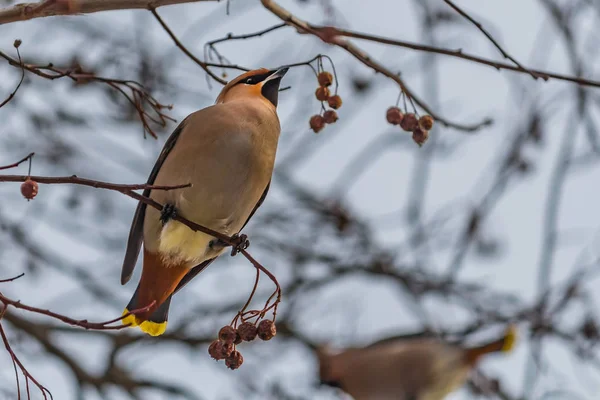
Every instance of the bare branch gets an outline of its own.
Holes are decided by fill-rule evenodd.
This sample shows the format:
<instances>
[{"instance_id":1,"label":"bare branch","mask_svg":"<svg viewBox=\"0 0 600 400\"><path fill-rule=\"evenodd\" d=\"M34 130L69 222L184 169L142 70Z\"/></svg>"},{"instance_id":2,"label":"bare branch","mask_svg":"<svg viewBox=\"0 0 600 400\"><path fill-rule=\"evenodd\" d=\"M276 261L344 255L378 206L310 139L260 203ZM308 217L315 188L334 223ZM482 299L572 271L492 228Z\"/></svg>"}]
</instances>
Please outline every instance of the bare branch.
<instances>
[{"instance_id":1,"label":"bare branch","mask_svg":"<svg viewBox=\"0 0 600 400\"><path fill-rule=\"evenodd\" d=\"M262 5L287 24L294 27L301 33L311 34L321 39L323 42L331 44L344 49L362 63L396 82L404 93L436 120L446 126L467 132L473 132L491 124L491 119L486 119L480 123L468 125L452 122L431 110L429 106L409 89L402 78L397 74L391 71L386 67L379 63L361 49L350 42L336 35L334 30L320 29L316 29L307 22L298 18L272 0L261 0Z\"/></svg>"},{"instance_id":2,"label":"bare branch","mask_svg":"<svg viewBox=\"0 0 600 400\"><path fill-rule=\"evenodd\" d=\"M21 43L21 41L17 39L14 43L14 46L17 52L19 63L21 67L21 76L18 84L11 94L1 103L0 104L0 108L1 108L11 101L21 86L23 82L25 75L25 71L22 65L22 61L20 53L18 49Z\"/></svg>"},{"instance_id":3,"label":"bare branch","mask_svg":"<svg viewBox=\"0 0 600 400\"><path fill-rule=\"evenodd\" d=\"M447 4L463 17L469 21L477 27L489 40L498 50L505 58L510 60L518 67L523 71L528 73L535 79L541 78L546 79L544 76L541 76L524 67L515 59L506 52L498 43L493 37L482 25L460 8L456 5L450 0L444 0Z\"/></svg>"},{"instance_id":4,"label":"bare branch","mask_svg":"<svg viewBox=\"0 0 600 400\"><path fill-rule=\"evenodd\" d=\"M208 64L194 56L179 40L176 36L168 26L162 19L159 15L154 8L150 8L151 12L164 29L172 39L178 48L179 48L192 60L198 65L212 78L216 81L224 85L228 82L212 72L209 68Z\"/></svg>"},{"instance_id":5,"label":"bare branch","mask_svg":"<svg viewBox=\"0 0 600 400\"><path fill-rule=\"evenodd\" d=\"M83 14L114 10L137 9L146 9L150 7L157 7L176 4L199 2L219 2L222 0L155 0L151 1L147 0L45 0L40 2L30 3L21 3L4 9L0 9L0 25L18 21L23 21L41 17L65 15Z\"/></svg>"},{"instance_id":6,"label":"bare branch","mask_svg":"<svg viewBox=\"0 0 600 400\"><path fill-rule=\"evenodd\" d=\"M32 152L33 153L31 153L22 159L12 164L11 164L4 166L0 166L0 170L2 170L14 168L18 166L22 163L30 159L36 154Z\"/></svg>"},{"instance_id":7,"label":"bare branch","mask_svg":"<svg viewBox=\"0 0 600 400\"><path fill-rule=\"evenodd\" d=\"M350 30L327 26L311 26L317 30L335 32L335 35L343 36L390 45L407 48L414 50L445 55L462 59L481 64L490 66L499 70L508 70L516 72L529 74L533 73L544 80L548 80L551 78L579 84L585 86L600 87L600 81L552 72L533 69L525 69L522 67L487 59L471 54L463 52L462 49L454 50L432 46L409 42Z\"/></svg>"}]
</instances>

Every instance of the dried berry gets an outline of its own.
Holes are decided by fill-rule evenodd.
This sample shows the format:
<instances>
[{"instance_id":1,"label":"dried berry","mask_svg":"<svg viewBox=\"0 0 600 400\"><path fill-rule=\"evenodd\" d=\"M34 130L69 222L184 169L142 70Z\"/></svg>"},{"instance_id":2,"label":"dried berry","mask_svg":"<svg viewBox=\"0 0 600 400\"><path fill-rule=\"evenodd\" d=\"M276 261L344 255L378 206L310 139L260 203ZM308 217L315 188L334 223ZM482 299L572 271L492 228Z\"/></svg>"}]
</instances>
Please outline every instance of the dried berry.
<instances>
[{"instance_id":1,"label":"dried berry","mask_svg":"<svg viewBox=\"0 0 600 400\"><path fill-rule=\"evenodd\" d=\"M218 361L224 358L223 353L223 343L218 340L214 340L210 345L208 349L209 355L214 359Z\"/></svg>"},{"instance_id":2,"label":"dried berry","mask_svg":"<svg viewBox=\"0 0 600 400\"><path fill-rule=\"evenodd\" d=\"M232 370L238 369L243 363L243 357L239 351L234 351L226 358L225 362L226 366Z\"/></svg>"},{"instance_id":3,"label":"dried berry","mask_svg":"<svg viewBox=\"0 0 600 400\"><path fill-rule=\"evenodd\" d=\"M412 132L414 129L418 127L418 120L415 114L413 113L408 113L406 114L405 114L401 122L400 123L400 127L404 130L408 132Z\"/></svg>"},{"instance_id":4,"label":"dried berry","mask_svg":"<svg viewBox=\"0 0 600 400\"><path fill-rule=\"evenodd\" d=\"M221 352L222 357L220 358L225 358L231 355L231 354L234 350L234 346L233 343L228 343L220 342L222 343Z\"/></svg>"},{"instance_id":5,"label":"dried berry","mask_svg":"<svg viewBox=\"0 0 600 400\"><path fill-rule=\"evenodd\" d=\"M242 342L242 339L238 332L236 330L236 337L233 343L237 346L238 345Z\"/></svg>"},{"instance_id":6,"label":"dried berry","mask_svg":"<svg viewBox=\"0 0 600 400\"><path fill-rule=\"evenodd\" d=\"M386 116L387 122L393 125L398 125L401 123L404 116L400 109L397 107L389 107L386 113Z\"/></svg>"},{"instance_id":7,"label":"dried berry","mask_svg":"<svg viewBox=\"0 0 600 400\"><path fill-rule=\"evenodd\" d=\"M325 126L325 122L324 118L320 115L315 115L311 117L310 122L310 126L312 130L316 133L320 132L324 127Z\"/></svg>"},{"instance_id":8,"label":"dried berry","mask_svg":"<svg viewBox=\"0 0 600 400\"><path fill-rule=\"evenodd\" d=\"M269 320L264 320L259 323L258 328L258 337L262 340L267 341L273 338L276 334L276 327L273 321Z\"/></svg>"},{"instance_id":9,"label":"dried berry","mask_svg":"<svg viewBox=\"0 0 600 400\"><path fill-rule=\"evenodd\" d=\"M315 94L316 98L320 101L327 101L330 95L330 92L328 88L326 87L321 86L316 89Z\"/></svg>"},{"instance_id":10,"label":"dried berry","mask_svg":"<svg viewBox=\"0 0 600 400\"><path fill-rule=\"evenodd\" d=\"M38 192L38 183L30 179L27 179L27 180L23 182L20 189L22 194L26 199L30 200L34 198L37 194Z\"/></svg>"},{"instance_id":11,"label":"dried berry","mask_svg":"<svg viewBox=\"0 0 600 400\"><path fill-rule=\"evenodd\" d=\"M423 115L425 116L420 117L418 123L420 128L426 131L427 131L431 130L434 124L434 120L432 116L428 115Z\"/></svg>"},{"instance_id":12,"label":"dried berry","mask_svg":"<svg viewBox=\"0 0 600 400\"><path fill-rule=\"evenodd\" d=\"M225 343L232 343L235 341L236 337L236 330L231 326L228 325L221 328L218 335L220 341L224 342Z\"/></svg>"},{"instance_id":13,"label":"dried berry","mask_svg":"<svg viewBox=\"0 0 600 400\"><path fill-rule=\"evenodd\" d=\"M340 108L342 104L342 100L340 96L339 95L336 95L332 96L327 99L329 107L330 107L337 110L338 109Z\"/></svg>"},{"instance_id":14,"label":"dried berry","mask_svg":"<svg viewBox=\"0 0 600 400\"><path fill-rule=\"evenodd\" d=\"M323 118L325 123L330 124L334 123L338 120L338 116L336 112L333 110L328 110L323 114Z\"/></svg>"},{"instance_id":15,"label":"dried berry","mask_svg":"<svg viewBox=\"0 0 600 400\"><path fill-rule=\"evenodd\" d=\"M251 323L247 322L243 322L237 329L237 332L242 340L248 342L252 341L256 338L257 334L257 329L255 325Z\"/></svg>"},{"instance_id":16,"label":"dried berry","mask_svg":"<svg viewBox=\"0 0 600 400\"><path fill-rule=\"evenodd\" d=\"M18 39L16 39L13 44L13 45L15 48L19 48L22 43L22 40Z\"/></svg>"},{"instance_id":17,"label":"dried berry","mask_svg":"<svg viewBox=\"0 0 600 400\"><path fill-rule=\"evenodd\" d=\"M413 131L412 137L414 142L421 146L427 141L429 134L429 132L420 128L415 128Z\"/></svg>"},{"instance_id":18,"label":"dried berry","mask_svg":"<svg viewBox=\"0 0 600 400\"><path fill-rule=\"evenodd\" d=\"M318 73L318 81L320 86L327 87L331 85L333 81L333 77L331 73L326 71L325 71Z\"/></svg>"}]
</instances>

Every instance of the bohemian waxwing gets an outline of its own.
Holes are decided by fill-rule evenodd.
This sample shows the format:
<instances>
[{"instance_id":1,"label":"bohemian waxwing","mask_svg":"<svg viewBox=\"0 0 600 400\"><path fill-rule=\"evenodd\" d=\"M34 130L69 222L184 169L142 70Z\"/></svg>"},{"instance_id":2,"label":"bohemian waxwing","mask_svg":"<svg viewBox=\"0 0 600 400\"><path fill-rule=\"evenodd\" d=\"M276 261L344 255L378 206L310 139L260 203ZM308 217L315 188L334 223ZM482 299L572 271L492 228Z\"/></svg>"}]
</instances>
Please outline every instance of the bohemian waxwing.
<instances>
[{"instance_id":1,"label":"bohemian waxwing","mask_svg":"<svg viewBox=\"0 0 600 400\"><path fill-rule=\"evenodd\" d=\"M142 243L144 248L143 267L140 281L124 313L154 304L147 312L125 317L122 323L140 327L142 331L154 336L162 334L166 329L168 313L171 297L211 263L218 256L224 252L225 246L215 238L202 232L196 232L172 218L174 214L229 236L240 232L264 200L269 189L280 131L280 124L276 111L280 82L288 68L275 70L260 69L247 72L230 81L222 90L213 105L193 113L184 119L167 140L146 183L156 185L174 185L192 183L191 187L167 191L147 190L142 193L165 206L161 212L140 202L133 217L120 282L126 284L132 275Z\"/></svg>"},{"instance_id":2,"label":"bohemian waxwing","mask_svg":"<svg viewBox=\"0 0 600 400\"><path fill-rule=\"evenodd\" d=\"M511 326L502 338L477 347L464 347L443 342L433 338L398 338L386 339L363 348L349 348L337 353L322 349L317 350L320 378L323 384L337 387L349 394L355 400L442 400L450 393L463 385L468 377L469 373L481 356L490 353L511 351L516 338L516 328Z\"/></svg>"}]
</instances>

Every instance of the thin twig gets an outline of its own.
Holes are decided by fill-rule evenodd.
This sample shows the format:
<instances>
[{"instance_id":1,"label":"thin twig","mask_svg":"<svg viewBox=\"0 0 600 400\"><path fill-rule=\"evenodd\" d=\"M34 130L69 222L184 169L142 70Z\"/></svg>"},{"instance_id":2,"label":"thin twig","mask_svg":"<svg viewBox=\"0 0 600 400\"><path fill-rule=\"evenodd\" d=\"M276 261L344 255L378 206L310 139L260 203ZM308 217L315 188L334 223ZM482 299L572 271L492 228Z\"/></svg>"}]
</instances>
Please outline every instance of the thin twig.
<instances>
[{"instance_id":1,"label":"thin twig","mask_svg":"<svg viewBox=\"0 0 600 400\"><path fill-rule=\"evenodd\" d=\"M181 49L186 55L198 65L212 78L216 81L224 85L228 82L227 81L218 76L210 70L208 65L203 61L199 59L190 52L179 40L169 27L162 19L153 7L150 7L149 10L154 16L171 38L177 47Z\"/></svg>"},{"instance_id":2,"label":"thin twig","mask_svg":"<svg viewBox=\"0 0 600 400\"><path fill-rule=\"evenodd\" d=\"M383 44L396 46L424 52L440 54L462 59L484 65L490 66L498 70L507 70L520 73L534 73L544 80L554 79L566 81L578 84L583 86L600 87L600 81L590 79L586 79L572 75L568 75L547 71L532 69L525 69L521 67L484 58L464 52L460 49L454 50L404 41L345 29L323 26L312 26L317 30L335 30L336 35L355 38Z\"/></svg>"},{"instance_id":3,"label":"thin twig","mask_svg":"<svg viewBox=\"0 0 600 400\"><path fill-rule=\"evenodd\" d=\"M262 5L287 24L294 27L301 33L311 34L319 38L324 42L337 46L345 50L363 64L395 81L406 94L410 97L426 112L442 124L465 132L473 132L491 124L491 119L486 119L479 123L468 125L452 122L431 110L424 101L417 97L407 86L402 78L398 75L379 63L361 49L342 37L336 36L334 31L320 29L316 29L307 22L298 18L282 7L273 0L261 0Z\"/></svg>"},{"instance_id":4,"label":"thin twig","mask_svg":"<svg viewBox=\"0 0 600 400\"><path fill-rule=\"evenodd\" d=\"M23 3L2 9L0 9L0 24L4 24L19 21L23 21L42 17L64 15L83 14L114 10L139 9L146 9L150 3L155 7L177 4L191 3L196 2L218 2L221 0L117 0L85 0L69 1L44 0L34 3Z\"/></svg>"},{"instance_id":5,"label":"thin twig","mask_svg":"<svg viewBox=\"0 0 600 400\"><path fill-rule=\"evenodd\" d=\"M12 93L1 103L0 104L0 109L13 99L17 92L21 86L24 80L25 75L25 71L23 67L23 64L21 56L19 51L19 47L21 42L20 40L15 40L14 45L15 48L17 52L19 63L21 67L21 76L18 84Z\"/></svg>"},{"instance_id":6,"label":"thin twig","mask_svg":"<svg viewBox=\"0 0 600 400\"><path fill-rule=\"evenodd\" d=\"M26 161L31 159L35 154L33 151L32 153L31 153L22 159L12 164L11 164L4 166L0 166L0 170L2 170L14 168Z\"/></svg>"},{"instance_id":7,"label":"thin twig","mask_svg":"<svg viewBox=\"0 0 600 400\"><path fill-rule=\"evenodd\" d=\"M17 385L17 389L18 399L21 400L20 389L20 385L16 368L17 364L22 373L25 377L26 381L31 380L38 388L42 394L45 400L47 399L46 392L50 397L50 399L53 399L51 392L44 386L37 381L29 372L25 366L23 365L14 352L11 347L1 322L1 320L4 315L6 311L6 307L0 314L0 337L1 337L5 347L11 358L14 366L15 370Z\"/></svg>"},{"instance_id":8,"label":"thin twig","mask_svg":"<svg viewBox=\"0 0 600 400\"><path fill-rule=\"evenodd\" d=\"M25 273L22 273L16 276L11 278L5 279L0 280L0 283L5 283L13 281L18 279L25 275Z\"/></svg>"},{"instance_id":9,"label":"thin twig","mask_svg":"<svg viewBox=\"0 0 600 400\"><path fill-rule=\"evenodd\" d=\"M147 119L162 127L166 126L167 121L176 121L161 110L166 109L171 110L173 105L165 105L160 103L149 93L145 89L141 84L135 81L101 77L91 73L86 73L77 68L62 70L57 68L51 63L44 65L27 64L15 59L8 55L0 51L0 57L8 61L9 65L20 68L43 78L51 80L63 78L68 78L77 83L87 83L93 81L105 84L121 93L136 110L144 127L144 131L156 138L156 134L148 122ZM156 115L156 117L152 116L145 108L146 104ZM126 91L127 89L131 94Z\"/></svg>"},{"instance_id":10,"label":"thin twig","mask_svg":"<svg viewBox=\"0 0 600 400\"><path fill-rule=\"evenodd\" d=\"M122 192L134 190L143 190L147 189L156 190L162 190L166 191L191 187L191 183L166 186L162 185L136 184L117 184L77 177L76 175L61 177L28 176L22 175L0 175L0 182L23 182L28 179L30 179L38 183L47 184L73 184Z\"/></svg>"},{"instance_id":11,"label":"thin twig","mask_svg":"<svg viewBox=\"0 0 600 400\"><path fill-rule=\"evenodd\" d=\"M543 79L548 79L543 76L541 76L526 68L522 65L514 58L507 53L499 44L487 30L481 24L460 8L456 5L450 0L443 0L447 4L463 17L469 21L477 27L489 40L498 50L502 54L504 58L511 60L521 70L526 72L532 76L536 80L541 77Z\"/></svg>"},{"instance_id":12,"label":"thin twig","mask_svg":"<svg viewBox=\"0 0 600 400\"><path fill-rule=\"evenodd\" d=\"M19 309L47 316L61 321L67 324L80 327L85 329L98 330L118 330L123 329L129 326L129 324L111 325L112 324L119 321L128 316L143 313L147 311L154 306L155 301L144 307L137 309L131 311L116 318L102 322L90 322L87 320L77 320L48 310L26 305L17 300L13 300L0 293L0 302L4 303L3 314L10 305L18 309Z\"/></svg>"}]
</instances>

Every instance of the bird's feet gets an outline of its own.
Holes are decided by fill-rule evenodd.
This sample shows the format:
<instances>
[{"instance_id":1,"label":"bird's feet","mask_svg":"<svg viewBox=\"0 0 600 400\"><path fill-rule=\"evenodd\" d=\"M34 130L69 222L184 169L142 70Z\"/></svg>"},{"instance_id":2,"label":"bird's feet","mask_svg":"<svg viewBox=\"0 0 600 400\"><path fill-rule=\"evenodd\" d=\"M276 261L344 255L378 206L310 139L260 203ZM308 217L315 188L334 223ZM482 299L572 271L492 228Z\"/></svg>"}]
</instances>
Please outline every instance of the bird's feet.
<instances>
[{"instance_id":1,"label":"bird's feet","mask_svg":"<svg viewBox=\"0 0 600 400\"><path fill-rule=\"evenodd\" d=\"M232 250L231 255L233 256L244 250L248 248L250 243L248 239L247 235L243 234L241 235L235 234L231 237L232 241L232 245L220 239L214 239L209 243L209 247L213 250L219 250L223 248L228 246L232 246Z\"/></svg>"},{"instance_id":2,"label":"bird's feet","mask_svg":"<svg viewBox=\"0 0 600 400\"><path fill-rule=\"evenodd\" d=\"M172 219L177 215L177 211L174 205L172 204L165 204L162 209L161 212L160 220L163 225L165 225L168 221Z\"/></svg>"},{"instance_id":3,"label":"bird's feet","mask_svg":"<svg viewBox=\"0 0 600 400\"><path fill-rule=\"evenodd\" d=\"M248 239L247 235L243 234L239 235L235 233L232 237L232 247L231 256L234 256L249 247L250 243Z\"/></svg>"}]
</instances>

